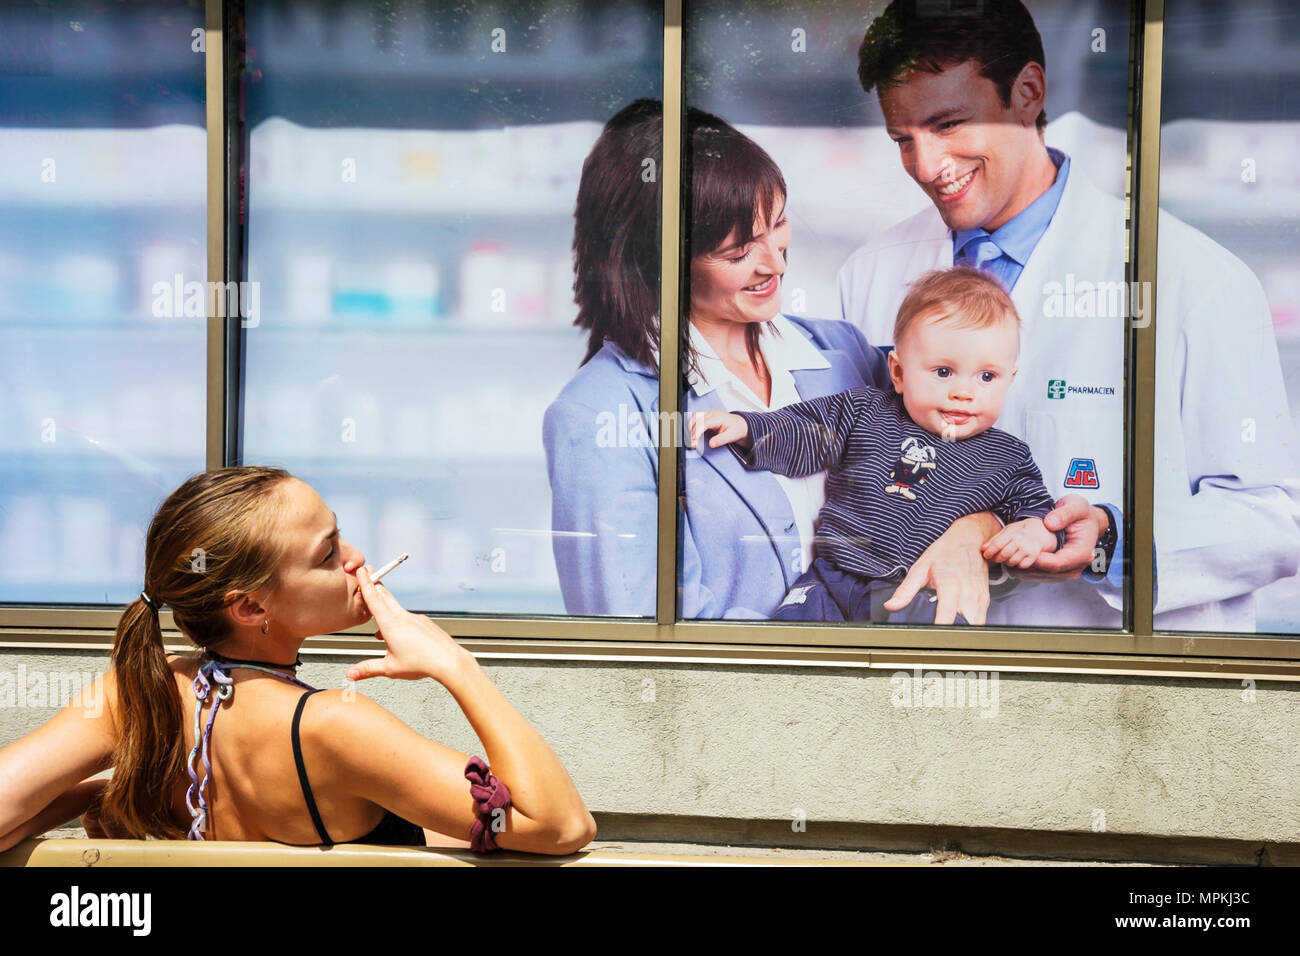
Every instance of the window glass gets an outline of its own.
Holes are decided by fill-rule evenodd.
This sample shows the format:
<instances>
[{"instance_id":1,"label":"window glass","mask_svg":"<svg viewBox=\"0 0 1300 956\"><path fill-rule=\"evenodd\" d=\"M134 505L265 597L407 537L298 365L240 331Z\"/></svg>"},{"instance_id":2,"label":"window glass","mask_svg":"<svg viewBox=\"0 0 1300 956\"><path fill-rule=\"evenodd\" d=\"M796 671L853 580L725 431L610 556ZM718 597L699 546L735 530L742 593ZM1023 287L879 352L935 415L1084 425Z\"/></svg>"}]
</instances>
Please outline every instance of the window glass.
<instances>
[{"instance_id":1,"label":"window glass","mask_svg":"<svg viewBox=\"0 0 1300 956\"><path fill-rule=\"evenodd\" d=\"M1127 80L1130 62L1130 7L1122 0L875 4L817 0L747 5L744 17L722 0L689 4L687 46L689 327L683 363L693 438L713 437L685 453L680 568L681 616L904 624L985 623L1002 626L1116 628L1122 625L1124 576L1110 527L1122 521L1125 496L1124 343L1133 308L1124 283ZM986 558L994 583L986 617L982 601Z\"/></svg>"},{"instance_id":2,"label":"window glass","mask_svg":"<svg viewBox=\"0 0 1300 956\"><path fill-rule=\"evenodd\" d=\"M131 600L142 586L144 533L155 508L186 477L205 468L205 167L203 3L138 2L127 6L60 1L7 3L0 13L0 289L0 547L11 558L0 572L0 602L114 604Z\"/></svg>"},{"instance_id":3,"label":"window glass","mask_svg":"<svg viewBox=\"0 0 1300 956\"><path fill-rule=\"evenodd\" d=\"M641 394L657 393L657 373L606 350L585 364L597 319L620 301L623 276L593 272L612 243L633 243L655 297L636 300L647 328L658 322L658 219L634 234L594 216L579 250L589 270L585 327L575 327L575 210L584 163L609 119L635 100L662 95L662 5L642 2L299 3L249 5L245 81L248 139L247 280L259 289L261 315L244 325L241 462L284 466L313 485L338 516L342 533L377 567L403 551L412 557L387 583L411 607L438 612L644 615L653 612L655 560L654 450L628 441L628 414ZM657 168L644 169L641 152L633 167L609 170L633 196L648 190L657 217Z\"/></svg>"},{"instance_id":4,"label":"window glass","mask_svg":"<svg viewBox=\"0 0 1300 956\"><path fill-rule=\"evenodd\" d=\"M1300 9L1287 0L1249 0L1228 4L1182 1L1165 4L1157 291L1155 628L1164 630L1294 634L1300 632L1300 477L1295 427L1300 391L1300 192L1289 169L1300 141Z\"/></svg>"}]
</instances>

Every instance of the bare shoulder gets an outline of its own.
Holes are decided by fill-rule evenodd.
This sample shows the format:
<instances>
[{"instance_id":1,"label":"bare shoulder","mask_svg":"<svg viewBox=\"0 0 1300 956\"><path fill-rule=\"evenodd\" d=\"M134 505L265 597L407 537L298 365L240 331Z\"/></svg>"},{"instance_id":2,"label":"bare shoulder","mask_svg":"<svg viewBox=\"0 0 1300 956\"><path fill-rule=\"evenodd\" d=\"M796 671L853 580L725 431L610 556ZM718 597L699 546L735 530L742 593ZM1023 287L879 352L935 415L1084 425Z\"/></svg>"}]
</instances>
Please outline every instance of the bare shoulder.
<instances>
[{"instance_id":1,"label":"bare shoulder","mask_svg":"<svg viewBox=\"0 0 1300 956\"><path fill-rule=\"evenodd\" d=\"M109 667L88 691L92 698L107 705L102 709L114 728L120 725L120 697L118 676L114 668ZM177 682L178 692L189 686L195 676L197 668L197 655L172 653L168 652L167 657L168 666Z\"/></svg>"},{"instance_id":2,"label":"bare shoulder","mask_svg":"<svg viewBox=\"0 0 1300 956\"><path fill-rule=\"evenodd\" d=\"M422 736L374 700L350 689L318 692L310 697L301 717L300 730L303 752L322 769L315 771L322 787L372 801L424 826L445 832L460 832L473 820L461 818L470 806L464 776L467 756ZM447 822L449 813L457 822Z\"/></svg>"},{"instance_id":3,"label":"bare shoulder","mask_svg":"<svg viewBox=\"0 0 1300 956\"><path fill-rule=\"evenodd\" d=\"M167 652L167 664L177 681L186 685L192 683L197 674L200 659L197 653L185 653Z\"/></svg>"},{"instance_id":4,"label":"bare shoulder","mask_svg":"<svg viewBox=\"0 0 1300 956\"><path fill-rule=\"evenodd\" d=\"M339 760L350 762L387 745L402 742L409 743L411 737L419 737L407 725L377 702L353 689L332 689L313 694L304 709L300 725L302 738Z\"/></svg>"},{"instance_id":5,"label":"bare shoulder","mask_svg":"<svg viewBox=\"0 0 1300 956\"><path fill-rule=\"evenodd\" d=\"M120 724L119 715L120 700L117 675L114 669L110 667L85 689L79 698L74 698L70 703L68 709L82 711L84 716L100 716L103 720L105 732L116 739L117 729Z\"/></svg>"}]
</instances>

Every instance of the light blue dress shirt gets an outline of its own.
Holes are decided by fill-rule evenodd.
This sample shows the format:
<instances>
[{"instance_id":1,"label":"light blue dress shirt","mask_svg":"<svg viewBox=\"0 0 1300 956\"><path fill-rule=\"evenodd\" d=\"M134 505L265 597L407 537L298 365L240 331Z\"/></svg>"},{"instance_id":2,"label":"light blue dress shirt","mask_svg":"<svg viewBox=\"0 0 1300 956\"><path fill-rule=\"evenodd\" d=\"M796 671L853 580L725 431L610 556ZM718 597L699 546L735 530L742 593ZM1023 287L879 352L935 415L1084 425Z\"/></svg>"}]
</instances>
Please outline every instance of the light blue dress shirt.
<instances>
[{"instance_id":1,"label":"light blue dress shirt","mask_svg":"<svg viewBox=\"0 0 1300 956\"><path fill-rule=\"evenodd\" d=\"M1068 155L1048 146L1047 151L1058 171L1054 184L1025 209L991 234L981 227L957 232L953 235L954 264L972 266L995 275L1009 292L1013 289L1030 255L1045 232L1057 209L1069 175L1070 161Z\"/></svg>"}]
</instances>

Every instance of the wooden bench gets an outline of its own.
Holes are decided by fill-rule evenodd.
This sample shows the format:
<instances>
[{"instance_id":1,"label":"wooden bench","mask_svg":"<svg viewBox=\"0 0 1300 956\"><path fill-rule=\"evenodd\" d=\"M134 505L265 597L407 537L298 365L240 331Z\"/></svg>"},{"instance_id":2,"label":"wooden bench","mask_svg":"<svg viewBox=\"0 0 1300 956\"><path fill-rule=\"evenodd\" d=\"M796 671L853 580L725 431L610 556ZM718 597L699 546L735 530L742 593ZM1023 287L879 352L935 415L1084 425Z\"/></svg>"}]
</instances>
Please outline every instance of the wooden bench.
<instances>
[{"instance_id":1,"label":"wooden bench","mask_svg":"<svg viewBox=\"0 0 1300 956\"><path fill-rule=\"evenodd\" d=\"M361 866L776 866L788 865L807 866L910 865L809 857L774 859L768 857L733 855L684 855L637 852L635 846L593 844L591 849L563 857L504 852L478 855L467 850L444 848L384 847L358 844L341 844L330 847L298 847L262 842L215 841L109 840L58 838L31 838L0 854L0 866L20 867Z\"/></svg>"}]
</instances>

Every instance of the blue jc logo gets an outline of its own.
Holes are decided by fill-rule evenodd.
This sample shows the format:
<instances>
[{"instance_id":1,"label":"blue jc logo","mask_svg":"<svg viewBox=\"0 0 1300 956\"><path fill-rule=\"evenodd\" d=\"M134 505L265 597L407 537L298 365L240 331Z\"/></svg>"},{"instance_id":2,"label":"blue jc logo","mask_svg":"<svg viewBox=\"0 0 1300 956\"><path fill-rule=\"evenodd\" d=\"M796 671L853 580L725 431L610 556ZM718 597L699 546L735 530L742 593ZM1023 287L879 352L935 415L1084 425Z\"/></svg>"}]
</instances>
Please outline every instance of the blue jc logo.
<instances>
[{"instance_id":1,"label":"blue jc logo","mask_svg":"<svg viewBox=\"0 0 1300 956\"><path fill-rule=\"evenodd\" d=\"M1094 459L1078 458L1073 458L1069 464L1064 482L1065 487L1074 488L1099 488L1099 481Z\"/></svg>"}]
</instances>

